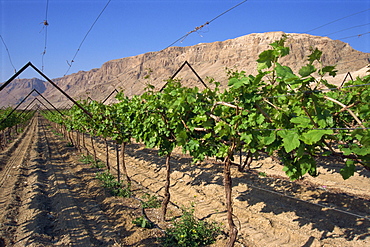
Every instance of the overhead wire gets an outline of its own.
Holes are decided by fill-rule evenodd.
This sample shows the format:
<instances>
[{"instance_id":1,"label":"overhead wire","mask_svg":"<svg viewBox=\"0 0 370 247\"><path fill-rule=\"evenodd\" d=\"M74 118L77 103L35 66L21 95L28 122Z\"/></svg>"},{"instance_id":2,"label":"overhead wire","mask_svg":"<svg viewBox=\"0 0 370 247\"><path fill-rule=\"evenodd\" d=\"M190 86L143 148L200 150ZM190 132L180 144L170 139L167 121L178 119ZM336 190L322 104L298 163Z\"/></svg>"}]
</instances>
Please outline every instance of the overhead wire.
<instances>
[{"instance_id":1,"label":"overhead wire","mask_svg":"<svg viewBox=\"0 0 370 247\"><path fill-rule=\"evenodd\" d=\"M370 30L369 32L362 33L354 35L339 38L336 40L343 40L353 38L359 38L365 35L370 34ZM338 33L344 31L351 29L368 25L370 25L370 23L365 24L359 25L344 29L331 33L332 34ZM338 62L337 65L340 64L344 64L361 60L363 60L366 58L359 58L354 60L343 62ZM346 55L348 56L341 57L341 59L348 57L353 56L352 54L350 55ZM370 63L370 56L369 56L365 59L367 59L368 63ZM331 34L327 34L326 36L330 35Z\"/></svg>"},{"instance_id":2,"label":"overhead wire","mask_svg":"<svg viewBox=\"0 0 370 247\"><path fill-rule=\"evenodd\" d=\"M17 71L12 61L9 50L2 36L3 35L0 35L0 39L1 39L4 46L7 52L10 63L14 70L14 73L18 72ZM13 97L13 99L18 100L12 93L9 92L11 91L5 91L7 94Z\"/></svg>"},{"instance_id":3,"label":"overhead wire","mask_svg":"<svg viewBox=\"0 0 370 247\"><path fill-rule=\"evenodd\" d=\"M208 25L213 21L230 11L235 8L246 2L248 0L245 0L225 11L211 20L202 25L197 27L193 30L184 35L172 43L168 46L166 48L170 47L176 43L183 40L189 35L200 30L204 27ZM369 9L363 10L337 19L328 23L321 25L320 26L307 31L305 32L307 33L321 28L341 20L366 12L370 10L370 7ZM370 23L366 23L368 24L359 25L344 29L338 31L334 33L336 33L355 28L360 27L367 25L369 25ZM369 33L369 32L366 33L360 34L348 37L341 38L341 39L345 39L355 37L360 37ZM344 64L349 62L340 62L337 64ZM354 60L356 61L365 59L363 58L359 59ZM333 33L329 33L331 34L326 34L328 35L333 34ZM370 56L368 59L370 62Z\"/></svg>"},{"instance_id":4,"label":"overhead wire","mask_svg":"<svg viewBox=\"0 0 370 247\"><path fill-rule=\"evenodd\" d=\"M320 26L307 31L304 33L309 33L316 30L331 24L339 21L353 16L361 13L366 12L370 10L370 8L368 9L354 13L344 17L334 20Z\"/></svg>"},{"instance_id":5,"label":"overhead wire","mask_svg":"<svg viewBox=\"0 0 370 247\"><path fill-rule=\"evenodd\" d=\"M370 25L370 23L367 23L365 24L354 26L347 28L337 31L327 34L323 35L325 36L328 36L334 34L345 31L356 28L368 25Z\"/></svg>"},{"instance_id":6,"label":"overhead wire","mask_svg":"<svg viewBox=\"0 0 370 247\"><path fill-rule=\"evenodd\" d=\"M8 57L11 65L12 65L13 68L15 73L17 72L17 71L12 61L9 50L2 36L3 35L0 35L0 39L1 39L4 46L7 52Z\"/></svg>"},{"instance_id":7,"label":"overhead wire","mask_svg":"<svg viewBox=\"0 0 370 247\"><path fill-rule=\"evenodd\" d=\"M69 71L73 64L75 59L83 44L90 32L93 28L96 23L99 19L100 17L108 6L111 1L112 0L108 0L108 1L93 23L85 35L80 44L74 56L70 62L67 61L68 66L69 66L67 70L64 75L65 76Z\"/></svg>"},{"instance_id":8,"label":"overhead wire","mask_svg":"<svg viewBox=\"0 0 370 247\"><path fill-rule=\"evenodd\" d=\"M171 46L181 40L185 38L192 33L198 31L204 27L208 25L225 14L241 5L248 0L245 0L227 10L223 12L214 18L202 25L189 32L174 42L170 45L165 48L167 48ZM93 23L81 42L72 60L68 63L69 67L65 75L68 73L78 53L84 42L96 23L107 7L112 0L109 0ZM42 54L42 72L44 68L44 55L46 54L47 42L47 31L48 21L47 23L48 15L48 0L47 1L46 6L44 26L45 24L45 41L44 50ZM370 10L368 9L338 19L310 30L311 31L321 28L325 26L352 16L365 12ZM11 60L10 54L8 49L3 39L0 35L3 43L7 50L9 59L15 71L16 70ZM333 33L335 33L362 26L369 25L370 23L360 25L345 29ZM343 38L344 39L354 37L358 37L370 33L370 32L361 34Z\"/></svg>"},{"instance_id":9,"label":"overhead wire","mask_svg":"<svg viewBox=\"0 0 370 247\"><path fill-rule=\"evenodd\" d=\"M165 48L159 51L162 51L170 47L181 40L182 40L192 33L198 31L204 27L208 25L212 22L239 6L248 1L249 0L245 0L232 7L223 12L204 24L187 33L187 34L176 40L176 41L169 45ZM132 71L139 67L143 67L144 61L141 62L141 63L132 68ZM120 80L117 75L117 78L120 82ZM141 81L138 82L142 83ZM132 92L130 93L133 95ZM148 60L153 60L151 59L150 59ZM132 91L132 87L131 90Z\"/></svg>"},{"instance_id":10,"label":"overhead wire","mask_svg":"<svg viewBox=\"0 0 370 247\"><path fill-rule=\"evenodd\" d=\"M370 8L342 17L337 19L329 22L307 31L304 33L308 33L326 26L331 24L342 20L348 18L365 12L370 11ZM364 24L358 25L343 29L333 32L326 34L323 36L328 36L334 34L345 31L355 28L362 27L368 25L370 25L370 23L368 23ZM361 37L370 33L370 32L367 32L359 34L340 38L336 39L338 40L341 40L358 37ZM336 64L343 64L351 62L352 61L349 61L345 62L339 62ZM354 61L362 60L365 58L359 58L361 59L351 60ZM369 57L367 59L370 63L370 57ZM351 56L353 55L347 55L349 56L344 56L346 57ZM343 56L342 59L344 58Z\"/></svg>"},{"instance_id":11,"label":"overhead wire","mask_svg":"<svg viewBox=\"0 0 370 247\"><path fill-rule=\"evenodd\" d=\"M370 8L348 15L329 22L307 31L304 33L308 33L316 30L334 23L345 19L351 17L365 12L370 11ZM327 36L352 29L364 26L369 25L370 23L368 23L364 24L358 25L343 29L333 32L327 34L324 36ZM367 32L359 34L340 38L336 39L338 40L341 40L358 37L361 37L370 33L370 32ZM339 64L343 64L351 62L349 61L345 62L338 62L337 65ZM365 58L359 58L361 59L351 60L354 61L362 60ZM369 57L367 59L370 63L370 57ZM346 57L351 56L353 55L347 55L349 56L344 56ZM343 56L342 59L344 58Z\"/></svg>"},{"instance_id":12,"label":"overhead wire","mask_svg":"<svg viewBox=\"0 0 370 247\"><path fill-rule=\"evenodd\" d=\"M47 45L47 29L49 24L48 21L48 10L49 0L46 0L46 5L45 18L43 22L42 21L43 26L44 24L43 29L45 29L44 47L44 49L42 53L42 64L41 71L44 71L44 57L46 53Z\"/></svg>"},{"instance_id":13,"label":"overhead wire","mask_svg":"<svg viewBox=\"0 0 370 247\"><path fill-rule=\"evenodd\" d=\"M370 31L368 32L367 32L355 35L345 37L341 38L340 39L340 40L352 38L356 37L360 37L366 35L370 33Z\"/></svg>"},{"instance_id":14,"label":"overhead wire","mask_svg":"<svg viewBox=\"0 0 370 247\"><path fill-rule=\"evenodd\" d=\"M249 0L245 0L223 12L214 18L200 26L196 27L191 31L181 37L169 45L164 49L166 49L172 46L176 43L180 41L185 39L185 38L191 34L200 30L211 23L212 22L219 18L230 11L238 7L244 3L248 1Z\"/></svg>"},{"instance_id":15,"label":"overhead wire","mask_svg":"<svg viewBox=\"0 0 370 247\"><path fill-rule=\"evenodd\" d=\"M310 30L309 30L304 33L307 33L321 28L336 22L353 16L356 15L369 11L370 9L366 9L361 11L342 17L337 19ZM323 36L327 36L345 31L351 30L352 29L361 27L365 26L370 25L370 23L366 23L366 24L357 25L343 29L329 33L328 33ZM335 39L337 40L341 40L358 37L361 37L370 33L370 32L367 32L359 34ZM356 61L367 59L367 60L370 64L370 56L366 58L361 58L349 61L344 62L340 62L336 63L336 65L340 64L344 64ZM351 56L353 56L353 54L342 57L340 58L342 59Z\"/></svg>"},{"instance_id":16,"label":"overhead wire","mask_svg":"<svg viewBox=\"0 0 370 247\"><path fill-rule=\"evenodd\" d=\"M189 35L200 30L225 14L241 5L247 1L248 0L245 0L230 8L223 12L204 24L195 28L195 29L189 32L175 41L165 48L165 49L170 47L176 43L184 39ZM110 2L112 0L109 0L105 6L88 31L82 41L73 58L70 62L67 61L69 67L65 75L68 73L83 43L92 29L95 24L106 8ZM350 17L370 10L370 9L366 9L366 10L361 11L335 20L315 28L308 31L307 32L313 31L333 23ZM337 31L335 33L354 28L370 24L369 22L368 24L366 24L360 25L345 29ZM359 60L363 60L363 58L361 59L356 59ZM141 62L140 67L142 64ZM136 66L137 67L140 65Z\"/></svg>"}]
</instances>

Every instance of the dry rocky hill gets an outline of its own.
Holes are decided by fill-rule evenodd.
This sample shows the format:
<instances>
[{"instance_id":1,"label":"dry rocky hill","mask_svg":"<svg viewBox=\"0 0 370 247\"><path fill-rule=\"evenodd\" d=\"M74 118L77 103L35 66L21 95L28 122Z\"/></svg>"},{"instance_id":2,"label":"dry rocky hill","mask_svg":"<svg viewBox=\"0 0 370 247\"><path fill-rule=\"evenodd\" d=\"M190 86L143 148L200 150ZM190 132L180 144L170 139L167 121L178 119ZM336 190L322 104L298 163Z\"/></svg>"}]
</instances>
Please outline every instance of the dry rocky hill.
<instances>
[{"instance_id":1,"label":"dry rocky hill","mask_svg":"<svg viewBox=\"0 0 370 247\"><path fill-rule=\"evenodd\" d=\"M46 89L46 84L43 80L36 78L31 79L16 79L14 80L0 92L0 107L9 106L15 106L21 103L33 89L38 90L36 92L32 92L32 94L26 99L25 103L26 103L38 96L37 92L38 92L43 95Z\"/></svg>"},{"instance_id":2,"label":"dry rocky hill","mask_svg":"<svg viewBox=\"0 0 370 247\"><path fill-rule=\"evenodd\" d=\"M101 68L93 69L89 71L83 71L52 80L74 99L84 99L88 97L97 100L104 100L114 89L125 90L125 94L129 96L142 93L147 83L154 85L159 89L164 85L164 81L173 75L186 60L205 82L207 77L211 77L220 82L225 87L227 83L226 68L243 70L250 74L255 74L258 54L269 48L269 44L281 38L284 32L270 32L268 33L256 33L220 42L202 43L187 47L172 47L156 52L150 52L135 56L109 61L103 64ZM290 49L290 54L281 60L282 64L291 67L296 73L305 63L311 47L323 50L323 59L324 65L337 65L338 75L331 82L340 84L348 72L363 76L367 73L365 68L369 63L370 53L365 53L355 50L348 44L341 41L330 39L326 37L314 36L306 34L289 34L286 44ZM71 103L50 84L36 79L23 79L15 81L5 88L7 92L0 92L1 101L0 106L16 104L30 92L36 84L40 88L39 92L57 106L66 106ZM185 85L203 87L189 67L185 65L176 78L182 78ZM150 69L150 79L145 79Z\"/></svg>"}]
</instances>

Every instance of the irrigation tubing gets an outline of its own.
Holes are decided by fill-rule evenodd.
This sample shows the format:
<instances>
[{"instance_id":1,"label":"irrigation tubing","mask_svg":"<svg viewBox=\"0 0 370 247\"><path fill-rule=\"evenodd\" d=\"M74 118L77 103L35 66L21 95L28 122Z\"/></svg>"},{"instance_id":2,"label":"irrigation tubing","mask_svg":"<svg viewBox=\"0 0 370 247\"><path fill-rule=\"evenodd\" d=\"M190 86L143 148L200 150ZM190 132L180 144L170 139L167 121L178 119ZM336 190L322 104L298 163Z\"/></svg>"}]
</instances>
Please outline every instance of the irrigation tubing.
<instances>
[{"instance_id":1,"label":"irrigation tubing","mask_svg":"<svg viewBox=\"0 0 370 247\"><path fill-rule=\"evenodd\" d=\"M302 202L318 206L324 208L333 210L341 213L350 215L358 218L362 218L370 221L370 218L367 216L361 216L361 215L345 211L337 208L331 207L316 203L300 199L292 196L286 195L283 194L278 192L262 188L249 184L247 185L253 188L277 195L291 199Z\"/></svg>"}]
</instances>

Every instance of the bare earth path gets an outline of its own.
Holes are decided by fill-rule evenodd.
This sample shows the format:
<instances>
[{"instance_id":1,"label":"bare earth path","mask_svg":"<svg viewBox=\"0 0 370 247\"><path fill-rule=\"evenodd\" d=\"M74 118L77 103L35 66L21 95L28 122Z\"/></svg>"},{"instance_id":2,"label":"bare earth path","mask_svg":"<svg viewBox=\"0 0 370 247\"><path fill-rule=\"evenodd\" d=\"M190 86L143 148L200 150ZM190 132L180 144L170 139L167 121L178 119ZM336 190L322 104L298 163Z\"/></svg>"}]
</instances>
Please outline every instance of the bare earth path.
<instances>
[{"instance_id":1,"label":"bare earth path","mask_svg":"<svg viewBox=\"0 0 370 247\"><path fill-rule=\"evenodd\" d=\"M163 232L159 229L142 229L132 224L132 219L141 215L140 204L137 200L130 198L116 198L109 195L95 178L96 169L80 163L75 149L66 146L67 142L56 136L41 118L35 118L24 134L5 151L0 154L0 247L5 246L159 246L157 239ZM360 168L353 180L341 181L333 171L341 166L336 161L324 162L320 168L321 175L317 178L308 178L294 183L285 179L278 164L268 158L252 162L252 172L242 173L233 168L233 192L235 221L239 228L238 246L370 246L370 172ZM196 216L201 219L215 220L226 225L226 219L222 173L222 165L212 160L196 165L191 164L190 157L175 152L171 161L173 169L171 176L171 203L169 216L179 215L178 207L194 202L196 206ZM136 198L146 192L162 196L165 176L164 159L158 156L155 150L147 149L138 144L129 144L126 157L128 173L133 181L133 191ZM158 210L147 210L148 217L163 229L168 225L158 221ZM102 143L97 145L99 157L104 160L104 147ZM226 237L222 235L214 246L224 246ZM114 149L111 149L111 165L115 167ZM264 172L269 176L261 176L258 172Z\"/></svg>"},{"instance_id":2,"label":"bare earth path","mask_svg":"<svg viewBox=\"0 0 370 247\"><path fill-rule=\"evenodd\" d=\"M23 167L24 162L27 162L28 156L27 152L28 152L35 134L37 125L36 121L33 121L18 139L0 156L0 206L1 210L0 219L1 232L4 237L0 238L0 244L5 245L7 239L11 238L16 230L17 222L17 217L19 213L19 208L21 204L21 198L23 195L23 189L26 183L26 178L28 171Z\"/></svg>"},{"instance_id":3,"label":"bare earth path","mask_svg":"<svg viewBox=\"0 0 370 247\"><path fill-rule=\"evenodd\" d=\"M0 206L1 214L0 227L0 246L115 246L120 240L118 232L100 207L94 197L95 193L87 194L84 178L84 173L71 156L74 150L69 150L45 125L40 119L36 118L15 149L1 156L1 164L2 170L0 175L3 181L0 193L1 197ZM86 173L86 177L91 181L93 174ZM104 194L100 187L96 185L95 189Z\"/></svg>"}]
</instances>

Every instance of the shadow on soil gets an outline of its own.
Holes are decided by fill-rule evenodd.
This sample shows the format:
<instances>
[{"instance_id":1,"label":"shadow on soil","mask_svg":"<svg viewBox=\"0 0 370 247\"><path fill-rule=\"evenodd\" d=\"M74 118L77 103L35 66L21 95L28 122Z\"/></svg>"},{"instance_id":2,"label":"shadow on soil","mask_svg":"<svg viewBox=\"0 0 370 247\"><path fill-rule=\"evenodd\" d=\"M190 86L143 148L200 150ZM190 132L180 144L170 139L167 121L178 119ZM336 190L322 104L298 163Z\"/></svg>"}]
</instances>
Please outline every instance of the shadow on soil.
<instances>
[{"instance_id":1,"label":"shadow on soil","mask_svg":"<svg viewBox=\"0 0 370 247\"><path fill-rule=\"evenodd\" d=\"M312 198L318 200L318 205L288 197L286 196L293 196L301 191L310 191L314 192L318 190L317 186L300 182L292 182L287 179L274 177L261 177L255 171L251 170L233 179L233 185L244 184L250 185L246 191L239 193L236 199L242 201L246 201L251 206L263 202L265 206L260 211L263 213L272 213L277 215L289 212L293 212L300 227L307 226L322 232L321 239L343 237L349 241L355 239L364 239L369 237L370 220L365 218L360 218L350 213L362 216L370 215L370 203L368 198L360 198L339 192L335 191L326 191L322 193L313 194ZM223 164L211 161L199 165L191 164L191 157L184 155L174 154L171 160L172 171L178 171L188 174L192 179L187 185L214 184L223 185L223 180L222 176L223 168ZM164 172L165 166L165 157L159 157L157 150L147 149L142 145L138 144L128 144L126 151L127 155L146 162L149 162L155 165L156 172ZM338 172L342 165L329 162L319 162L326 169ZM359 167L359 172L361 176L370 177L370 172ZM311 246L314 240L311 236L303 246ZM114 220L122 216L120 209L113 209L117 214ZM151 239L147 239L132 246L145 245ZM110 150L114 150L114 142L109 143ZM105 145L105 143L97 138L96 142ZM270 191L279 192L281 195L269 192ZM339 227L340 231L333 231ZM349 213L341 212L340 210L348 212ZM126 234L133 234L126 231ZM327 206L325 208L319 205Z\"/></svg>"},{"instance_id":2,"label":"shadow on soil","mask_svg":"<svg viewBox=\"0 0 370 247\"><path fill-rule=\"evenodd\" d=\"M292 182L285 178L269 177L260 177L257 172L250 170L237 178L233 178L233 186L237 186L239 183L250 185L248 190L240 193L236 199L242 201L247 201L250 206L263 202L265 206L260 211L264 213L273 213L277 215L288 212L294 212L298 218L294 220L298 222L300 227L309 225L313 228L323 232L320 239L343 237L348 240L359 239L364 239L370 236L369 230L370 226L370 222L369 218L365 218L370 214L370 201L366 198L358 198L348 194L335 191L326 191L322 193L312 193L314 199L318 200L318 205L284 196L284 195L293 196L301 191L310 191L314 192L320 189L314 185L299 181ZM191 159L189 156L176 154L171 160L172 171L178 171L191 175L192 181L187 185L214 184L223 185L223 180L222 176L223 168L223 163L209 161L208 163L199 165L191 164ZM146 161L155 164L158 172L164 172L165 158L158 156L157 151L150 149L143 148L143 146L138 144L130 144L127 149L127 154L137 159ZM369 177L369 172L361 170L364 176ZM339 228L341 233L333 233L335 228ZM279 191L280 195L267 191ZM304 246L310 246L310 238ZM357 217L353 214L364 216L363 218Z\"/></svg>"},{"instance_id":3,"label":"shadow on soil","mask_svg":"<svg viewBox=\"0 0 370 247\"><path fill-rule=\"evenodd\" d=\"M92 213L92 211L102 211L94 199L89 194L81 193L76 196L72 193L77 193L84 190L83 186L77 185L74 192L69 188L67 183L57 185L56 180L58 179L55 174L58 173L59 177L65 179L62 174L71 164L64 162L68 158L68 148L63 148L59 147L60 156L53 156L48 159L43 156L49 152L47 143L44 137L40 137L35 148L38 157L32 160L31 172L28 176L36 176L36 182L31 185L34 195L29 203L27 207L35 212L32 218L22 225L27 236L27 244L45 245L49 246L58 242L69 236L68 243L61 243L67 245L71 244L74 246L86 246L86 242L94 246L111 246L115 243L113 238L102 238L105 240L97 239L97 232L106 232L113 233L117 230L111 224L101 224L102 218L102 214L97 213L93 219L88 218L85 213ZM94 176L93 169L87 169L83 171L83 176ZM80 179L77 174L68 174L68 179ZM83 202L80 207L75 207L74 203ZM74 205L64 205L63 202L69 201ZM68 194L62 191L66 188L70 189Z\"/></svg>"}]
</instances>

